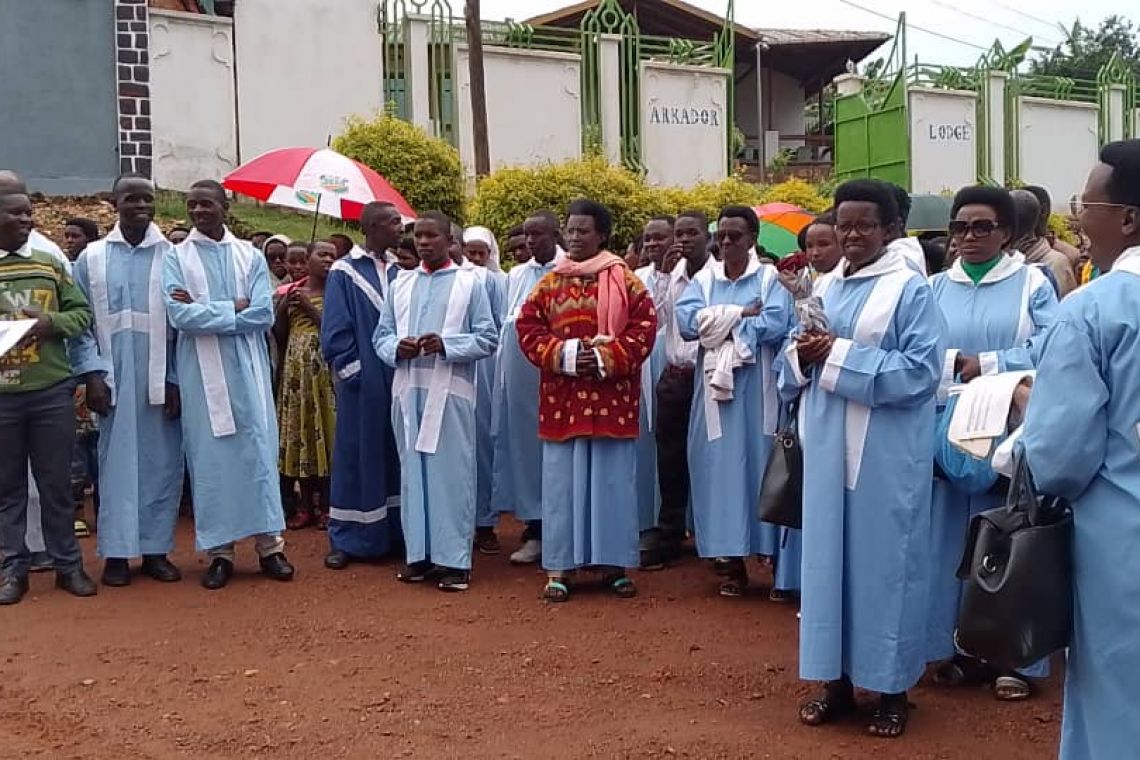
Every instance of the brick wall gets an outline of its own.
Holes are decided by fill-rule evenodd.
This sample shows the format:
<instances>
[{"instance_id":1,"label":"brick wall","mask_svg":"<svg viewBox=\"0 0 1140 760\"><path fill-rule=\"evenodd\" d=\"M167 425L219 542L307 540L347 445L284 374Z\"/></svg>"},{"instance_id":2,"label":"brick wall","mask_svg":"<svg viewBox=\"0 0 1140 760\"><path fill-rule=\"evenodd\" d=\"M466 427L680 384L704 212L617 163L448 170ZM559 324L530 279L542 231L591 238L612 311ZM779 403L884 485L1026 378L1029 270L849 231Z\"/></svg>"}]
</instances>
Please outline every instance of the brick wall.
<instances>
[{"instance_id":1,"label":"brick wall","mask_svg":"<svg viewBox=\"0 0 1140 760\"><path fill-rule=\"evenodd\" d=\"M152 162L153 144L151 128L148 11L147 0L115 0L116 24L117 91L118 99L120 168L122 172L136 172L148 177L152 176Z\"/></svg>"}]
</instances>

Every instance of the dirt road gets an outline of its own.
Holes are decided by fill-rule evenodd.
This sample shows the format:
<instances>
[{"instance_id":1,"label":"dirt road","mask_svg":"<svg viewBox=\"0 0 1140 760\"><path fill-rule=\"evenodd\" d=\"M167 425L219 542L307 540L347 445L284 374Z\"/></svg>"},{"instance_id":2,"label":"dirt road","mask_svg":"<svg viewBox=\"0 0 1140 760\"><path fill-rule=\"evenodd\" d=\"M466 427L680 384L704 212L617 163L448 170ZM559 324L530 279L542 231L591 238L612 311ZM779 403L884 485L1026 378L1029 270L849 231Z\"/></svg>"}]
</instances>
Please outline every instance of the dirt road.
<instances>
[{"instance_id":1,"label":"dirt road","mask_svg":"<svg viewBox=\"0 0 1140 760\"><path fill-rule=\"evenodd\" d=\"M175 558L188 577L179 585L163 586L140 578L128 589L101 589L97 599L75 600L52 588L52 575L33 576L33 593L20 605L0 612L0 757L119 760L174 758L823 758L1037 760L1055 755L1061 692L1055 681L1029 704L1000 706L983 690L949 693L925 685L911 693L918 706L905 739L892 743L865 737L861 721L812 731L797 724L796 707L812 690L796 679L796 609L770 604L762 593L740 600L719 599L711 573L694 559L666 573L636 575L643 594L630 602L583 589L564 607L545 606L536 599L542 581L533 569L510 568L504 557L479 559L471 592L452 596L395 582L395 564L356 566L337 575L321 566L326 537L314 531L290 534L290 555L300 573L293 585L278 584L256 577L252 546L239 550L239 575L224 591L209 593L198 586L205 561L189 551L192 535L184 523ZM94 542L84 541L94 576Z\"/></svg>"}]
</instances>

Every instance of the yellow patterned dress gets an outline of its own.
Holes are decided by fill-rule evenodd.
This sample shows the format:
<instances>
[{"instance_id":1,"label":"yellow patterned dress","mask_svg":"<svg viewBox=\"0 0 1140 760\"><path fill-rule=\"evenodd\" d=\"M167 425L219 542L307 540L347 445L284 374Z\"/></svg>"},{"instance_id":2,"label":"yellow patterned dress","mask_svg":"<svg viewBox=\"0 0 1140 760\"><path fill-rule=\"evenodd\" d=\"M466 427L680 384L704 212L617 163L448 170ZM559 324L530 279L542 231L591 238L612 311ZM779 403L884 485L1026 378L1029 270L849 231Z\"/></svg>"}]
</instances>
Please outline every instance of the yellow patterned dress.
<instances>
[{"instance_id":1,"label":"yellow patterned dress","mask_svg":"<svg viewBox=\"0 0 1140 760\"><path fill-rule=\"evenodd\" d=\"M330 477L335 419L335 403L330 372L321 352L319 327L300 309L289 308L289 336L283 361L282 378L277 408L280 434L279 467L281 474L293 478ZM323 311L323 298L311 296L310 300L319 312Z\"/></svg>"}]
</instances>

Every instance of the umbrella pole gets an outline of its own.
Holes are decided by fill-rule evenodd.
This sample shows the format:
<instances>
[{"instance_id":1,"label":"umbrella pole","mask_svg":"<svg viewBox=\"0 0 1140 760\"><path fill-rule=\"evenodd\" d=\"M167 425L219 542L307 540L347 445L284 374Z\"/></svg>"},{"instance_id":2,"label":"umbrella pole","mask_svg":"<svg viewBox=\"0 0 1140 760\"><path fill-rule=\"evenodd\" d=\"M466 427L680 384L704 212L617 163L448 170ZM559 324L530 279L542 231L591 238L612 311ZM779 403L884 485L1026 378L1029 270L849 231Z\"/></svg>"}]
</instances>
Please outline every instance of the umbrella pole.
<instances>
[{"instance_id":1,"label":"umbrella pole","mask_svg":"<svg viewBox=\"0 0 1140 760\"><path fill-rule=\"evenodd\" d=\"M315 242L315 237L316 233L321 196L319 193L318 196L314 211L310 243Z\"/></svg>"}]
</instances>

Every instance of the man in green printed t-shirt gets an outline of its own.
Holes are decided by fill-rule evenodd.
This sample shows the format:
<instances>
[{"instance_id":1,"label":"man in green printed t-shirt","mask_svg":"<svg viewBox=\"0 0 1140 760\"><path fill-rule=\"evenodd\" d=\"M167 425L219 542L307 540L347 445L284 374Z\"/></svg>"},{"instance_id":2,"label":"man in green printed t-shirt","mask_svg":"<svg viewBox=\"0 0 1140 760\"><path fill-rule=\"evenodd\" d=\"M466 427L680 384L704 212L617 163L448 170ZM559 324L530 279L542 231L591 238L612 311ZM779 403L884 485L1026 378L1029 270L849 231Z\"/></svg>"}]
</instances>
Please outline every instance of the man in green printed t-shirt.
<instances>
[{"instance_id":1,"label":"man in green printed t-shirt","mask_svg":"<svg viewBox=\"0 0 1140 760\"><path fill-rule=\"evenodd\" d=\"M56 585L76 596L93 596L97 588L83 570L81 551L74 534L70 481L71 453L75 436L72 374L65 340L79 336L91 322L91 313L84 295L60 263L49 254L32 248L28 242L32 226L32 207L25 185L10 172L0 172L0 320L35 319L35 325L17 346L0 356L0 439L4 442L0 456L0 553L3 557L0 605L17 604L28 591L29 552L24 542L27 517L28 469L30 462L40 493L45 544L56 571Z\"/></svg>"}]
</instances>

